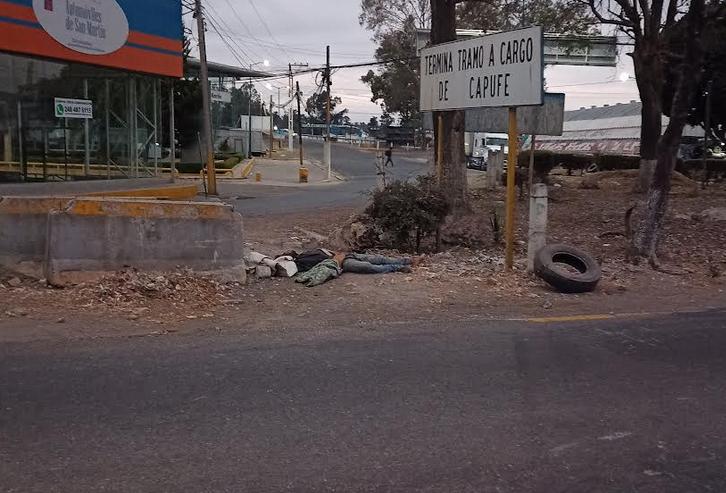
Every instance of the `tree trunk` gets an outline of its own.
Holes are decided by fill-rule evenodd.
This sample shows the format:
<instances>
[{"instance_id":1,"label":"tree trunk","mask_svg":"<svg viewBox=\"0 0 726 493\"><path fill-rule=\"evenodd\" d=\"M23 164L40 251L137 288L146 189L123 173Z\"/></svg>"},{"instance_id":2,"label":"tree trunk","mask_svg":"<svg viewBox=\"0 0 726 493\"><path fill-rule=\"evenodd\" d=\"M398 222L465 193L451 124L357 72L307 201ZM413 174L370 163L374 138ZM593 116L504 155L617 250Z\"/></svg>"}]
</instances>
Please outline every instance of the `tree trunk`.
<instances>
[{"instance_id":1,"label":"tree trunk","mask_svg":"<svg viewBox=\"0 0 726 493\"><path fill-rule=\"evenodd\" d=\"M642 102L641 117L640 148L640 158L639 177L634 189L639 192L646 192L649 188L656 164L657 147L662 128L662 88L663 72L655 39L641 39L637 50L632 54L638 87Z\"/></svg>"},{"instance_id":2,"label":"tree trunk","mask_svg":"<svg viewBox=\"0 0 726 493\"><path fill-rule=\"evenodd\" d=\"M438 116L443 115L443 137L439 139L438 130L435 130L435 155L438 156L439 141L443 142L443 161L440 168L439 184L443 192L449 201L453 212L466 208L468 204L467 188L466 159L464 151L464 134L465 128L463 111L434 112L434 122L437 122ZM456 2L452 0L430 0L432 17L431 40L433 45L456 40ZM435 123L434 128L438 128Z\"/></svg>"},{"instance_id":3,"label":"tree trunk","mask_svg":"<svg viewBox=\"0 0 726 493\"><path fill-rule=\"evenodd\" d=\"M443 140L443 162L440 170L439 185L454 211L466 208L468 203L466 158L464 152L464 139L465 115L463 111L449 111L442 112L444 133Z\"/></svg>"},{"instance_id":4,"label":"tree trunk","mask_svg":"<svg viewBox=\"0 0 726 493\"><path fill-rule=\"evenodd\" d=\"M671 145L664 145L661 150L659 145L658 157L652 179L648 190L644 213L634 238L636 256L648 258L654 263L657 256L657 248L663 221L667 208L671 182L672 170L675 165L675 158L678 147L677 142L674 149Z\"/></svg>"},{"instance_id":5,"label":"tree trunk","mask_svg":"<svg viewBox=\"0 0 726 493\"><path fill-rule=\"evenodd\" d=\"M672 176L684 127L687 121L690 105L701 78L703 54L700 35L704 20L704 0L692 0L687 18L687 40L679 70L677 86L671 104L671 117L665 131L658 141L656 152L657 162L647 196L644 214L634 238L634 249L637 256L649 258L652 266L657 266L657 249L663 222L667 208Z\"/></svg>"}]
</instances>

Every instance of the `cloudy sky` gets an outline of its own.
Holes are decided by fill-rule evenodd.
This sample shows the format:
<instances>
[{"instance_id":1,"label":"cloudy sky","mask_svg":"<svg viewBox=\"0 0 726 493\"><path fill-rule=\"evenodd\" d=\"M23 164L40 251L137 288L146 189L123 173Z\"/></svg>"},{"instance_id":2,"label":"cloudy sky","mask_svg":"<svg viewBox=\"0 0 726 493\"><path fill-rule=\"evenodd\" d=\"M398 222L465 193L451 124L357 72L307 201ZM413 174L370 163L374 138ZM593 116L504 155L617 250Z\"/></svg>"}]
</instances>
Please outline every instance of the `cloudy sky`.
<instances>
[{"instance_id":1,"label":"cloudy sky","mask_svg":"<svg viewBox=\"0 0 726 493\"><path fill-rule=\"evenodd\" d=\"M288 62L308 63L312 68L325 64L325 45L331 45L331 64L338 65L372 61L375 45L370 39L371 33L359 26L360 0L203 0L211 23L207 34L208 54L209 60L235 65L247 64L269 60L271 66L266 70L276 73L286 72ZM545 74L548 92L565 92L567 109L629 101L638 98L634 80L620 81L624 73L633 75L630 58L622 54L617 68L547 67ZM358 80L369 68L342 69L333 75L333 95L341 97L353 121L367 121L372 116L381 114L380 107L371 101L369 88ZM315 87L315 77L305 74L298 79L305 94L311 94ZM257 88L267 99L271 93L277 98L277 88L269 90L264 83L258 83ZM287 77L269 83L282 87L283 97L287 87ZM186 26L191 27L194 22L190 15L185 15ZM215 32L215 27L221 32L222 37ZM193 31L196 40L196 27Z\"/></svg>"}]
</instances>

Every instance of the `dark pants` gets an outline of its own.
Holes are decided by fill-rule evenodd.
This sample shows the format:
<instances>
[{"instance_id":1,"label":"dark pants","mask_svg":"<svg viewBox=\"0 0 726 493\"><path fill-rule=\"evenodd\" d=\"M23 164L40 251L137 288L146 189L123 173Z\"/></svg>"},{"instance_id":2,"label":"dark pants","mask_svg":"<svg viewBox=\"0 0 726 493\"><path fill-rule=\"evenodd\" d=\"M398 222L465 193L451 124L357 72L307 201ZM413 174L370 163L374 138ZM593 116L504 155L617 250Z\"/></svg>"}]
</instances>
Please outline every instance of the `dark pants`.
<instances>
[{"instance_id":1,"label":"dark pants","mask_svg":"<svg viewBox=\"0 0 726 493\"><path fill-rule=\"evenodd\" d=\"M357 273L362 274L369 274L390 273L399 271L403 267L411 264L411 260L407 258L393 258L377 255L351 254L344 259L342 267L343 272Z\"/></svg>"},{"instance_id":2,"label":"dark pants","mask_svg":"<svg viewBox=\"0 0 726 493\"><path fill-rule=\"evenodd\" d=\"M393 166L394 164L391 156L387 156L386 159L384 166L388 166L390 162L390 166Z\"/></svg>"}]
</instances>

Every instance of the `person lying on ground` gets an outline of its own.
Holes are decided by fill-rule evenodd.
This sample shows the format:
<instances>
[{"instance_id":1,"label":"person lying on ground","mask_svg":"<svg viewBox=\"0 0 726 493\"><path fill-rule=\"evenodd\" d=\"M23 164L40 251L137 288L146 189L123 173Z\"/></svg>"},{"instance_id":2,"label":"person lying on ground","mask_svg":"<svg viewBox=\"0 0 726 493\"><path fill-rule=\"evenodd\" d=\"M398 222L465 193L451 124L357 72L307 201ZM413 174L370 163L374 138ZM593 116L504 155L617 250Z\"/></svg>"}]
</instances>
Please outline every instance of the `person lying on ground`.
<instances>
[{"instance_id":1,"label":"person lying on ground","mask_svg":"<svg viewBox=\"0 0 726 493\"><path fill-rule=\"evenodd\" d=\"M318 286L330 280L338 277L344 272L363 274L377 274L398 272L407 273L411 272L411 267L418 264L418 258L394 258L377 255L370 255L351 253L337 253L331 258L325 259L307 271L298 273L295 277L296 282L303 283L308 287Z\"/></svg>"},{"instance_id":2,"label":"person lying on ground","mask_svg":"<svg viewBox=\"0 0 726 493\"><path fill-rule=\"evenodd\" d=\"M411 268L418 260L414 258L396 258L377 255L372 255L353 253L336 253L334 257L335 261L341 266L342 272L346 272L362 274L377 274L398 272L407 273L411 273Z\"/></svg>"}]
</instances>

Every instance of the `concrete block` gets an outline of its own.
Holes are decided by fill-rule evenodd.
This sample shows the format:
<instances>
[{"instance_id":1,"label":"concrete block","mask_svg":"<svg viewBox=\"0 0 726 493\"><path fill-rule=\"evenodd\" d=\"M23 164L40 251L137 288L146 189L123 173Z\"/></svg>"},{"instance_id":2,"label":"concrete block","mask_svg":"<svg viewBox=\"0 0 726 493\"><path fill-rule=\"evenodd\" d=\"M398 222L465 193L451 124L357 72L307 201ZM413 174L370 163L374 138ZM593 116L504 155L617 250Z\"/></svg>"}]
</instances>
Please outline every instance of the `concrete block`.
<instances>
[{"instance_id":1,"label":"concrete block","mask_svg":"<svg viewBox=\"0 0 726 493\"><path fill-rule=\"evenodd\" d=\"M229 206L216 203L150 201L108 198L81 198L73 200L62 210L52 211L48 216L45 261L45 276L49 283L56 285L70 284L96 278L100 275L127 267L150 271L164 271L182 267L201 272L217 274L222 278L245 282L244 247L242 217Z\"/></svg>"},{"instance_id":2,"label":"concrete block","mask_svg":"<svg viewBox=\"0 0 726 493\"><path fill-rule=\"evenodd\" d=\"M46 246L47 220L50 211L63 209L73 199L69 198L41 196L33 197L13 196L11 197L0 197L0 265L30 276L42 277Z\"/></svg>"},{"instance_id":3,"label":"concrete block","mask_svg":"<svg viewBox=\"0 0 726 493\"><path fill-rule=\"evenodd\" d=\"M535 255L546 245L547 224L548 214L548 190L546 184L538 183L532 186L532 191L530 197L528 244L527 272L534 272Z\"/></svg>"},{"instance_id":4,"label":"concrete block","mask_svg":"<svg viewBox=\"0 0 726 493\"><path fill-rule=\"evenodd\" d=\"M257 265L255 269L255 274L256 278L261 279L269 278L272 277L273 272L270 266L266 265L262 264L264 265Z\"/></svg>"}]
</instances>

